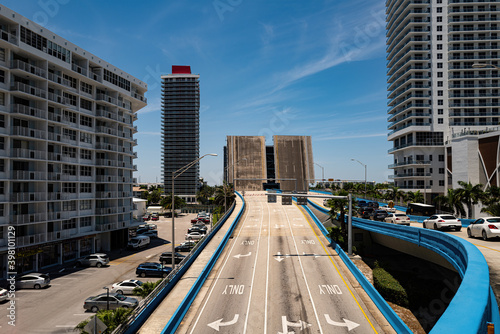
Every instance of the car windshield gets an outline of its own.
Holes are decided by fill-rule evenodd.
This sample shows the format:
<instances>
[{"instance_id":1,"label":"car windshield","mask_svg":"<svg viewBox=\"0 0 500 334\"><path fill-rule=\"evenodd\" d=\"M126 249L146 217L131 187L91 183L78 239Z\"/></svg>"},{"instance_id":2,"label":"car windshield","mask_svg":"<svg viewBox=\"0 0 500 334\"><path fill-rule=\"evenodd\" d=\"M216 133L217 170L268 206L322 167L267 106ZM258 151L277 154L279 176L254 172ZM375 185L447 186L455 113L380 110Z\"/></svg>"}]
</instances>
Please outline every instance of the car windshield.
<instances>
[{"instance_id":1,"label":"car windshield","mask_svg":"<svg viewBox=\"0 0 500 334\"><path fill-rule=\"evenodd\" d=\"M487 219L487 221L492 223L496 223L500 222L500 218L489 218L491 219Z\"/></svg>"},{"instance_id":2,"label":"car windshield","mask_svg":"<svg viewBox=\"0 0 500 334\"><path fill-rule=\"evenodd\" d=\"M443 219L458 219L453 216L449 215L448 215L444 215L440 217Z\"/></svg>"},{"instance_id":3,"label":"car windshield","mask_svg":"<svg viewBox=\"0 0 500 334\"><path fill-rule=\"evenodd\" d=\"M406 217L406 215L404 214L395 214L396 217Z\"/></svg>"},{"instance_id":4,"label":"car windshield","mask_svg":"<svg viewBox=\"0 0 500 334\"><path fill-rule=\"evenodd\" d=\"M117 294L115 297L119 300L122 301L126 299L128 297L125 297L125 296L121 294Z\"/></svg>"}]
</instances>

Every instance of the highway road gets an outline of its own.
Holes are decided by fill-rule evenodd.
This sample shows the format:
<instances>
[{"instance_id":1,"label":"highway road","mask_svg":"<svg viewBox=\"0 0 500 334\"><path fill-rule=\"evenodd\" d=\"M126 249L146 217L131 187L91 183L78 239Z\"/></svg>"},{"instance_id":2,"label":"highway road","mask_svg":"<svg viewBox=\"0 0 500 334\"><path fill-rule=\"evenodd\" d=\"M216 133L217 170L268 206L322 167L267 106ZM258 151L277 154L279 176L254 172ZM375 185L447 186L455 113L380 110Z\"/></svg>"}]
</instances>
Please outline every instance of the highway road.
<instances>
[{"instance_id":1,"label":"highway road","mask_svg":"<svg viewBox=\"0 0 500 334\"><path fill-rule=\"evenodd\" d=\"M264 192L248 192L245 197L247 204L245 214L222 255L208 279L205 287L194 302L177 332L182 333L330 333L364 333L383 332L340 269L334 251L326 246L327 241L296 205L283 206L279 203L268 203Z\"/></svg>"}]
</instances>

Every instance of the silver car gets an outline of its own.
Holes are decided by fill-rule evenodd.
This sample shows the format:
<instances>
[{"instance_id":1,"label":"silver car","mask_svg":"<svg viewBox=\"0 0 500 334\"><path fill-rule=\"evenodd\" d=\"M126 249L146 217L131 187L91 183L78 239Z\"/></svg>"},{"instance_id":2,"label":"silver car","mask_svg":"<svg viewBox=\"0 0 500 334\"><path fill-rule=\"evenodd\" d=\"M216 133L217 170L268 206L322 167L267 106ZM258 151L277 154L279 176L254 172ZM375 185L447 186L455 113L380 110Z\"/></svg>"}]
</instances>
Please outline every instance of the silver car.
<instances>
[{"instance_id":1,"label":"silver car","mask_svg":"<svg viewBox=\"0 0 500 334\"><path fill-rule=\"evenodd\" d=\"M109 302L109 309L116 309L120 307L125 308L133 308L137 307L138 303L137 299L131 297L127 297L121 294L115 293L109 293L109 297L107 293L103 293L99 295L87 298L84 303L84 309L89 310L93 312L97 312L100 310L106 310L108 306L108 300Z\"/></svg>"},{"instance_id":2,"label":"silver car","mask_svg":"<svg viewBox=\"0 0 500 334\"><path fill-rule=\"evenodd\" d=\"M107 254L101 253L95 253L97 254L92 254L79 259L76 261L76 265L79 266L93 266L98 267L98 268L109 264L109 258Z\"/></svg>"},{"instance_id":3,"label":"silver car","mask_svg":"<svg viewBox=\"0 0 500 334\"><path fill-rule=\"evenodd\" d=\"M16 278L16 284L15 284L17 289L30 288L39 289L50 285L50 280L49 275L45 274L37 273L30 273Z\"/></svg>"}]
</instances>

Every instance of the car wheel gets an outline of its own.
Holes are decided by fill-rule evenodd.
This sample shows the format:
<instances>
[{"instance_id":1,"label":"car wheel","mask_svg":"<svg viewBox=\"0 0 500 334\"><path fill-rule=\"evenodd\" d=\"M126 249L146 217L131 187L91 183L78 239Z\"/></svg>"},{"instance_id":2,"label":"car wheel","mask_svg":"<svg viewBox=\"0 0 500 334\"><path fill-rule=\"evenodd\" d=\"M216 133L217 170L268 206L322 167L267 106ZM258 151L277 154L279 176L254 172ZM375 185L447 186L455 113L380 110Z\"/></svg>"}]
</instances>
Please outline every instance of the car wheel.
<instances>
[{"instance_id":1,"label":"car wheel","mask_svg":"<svg viewBox=\"0 0 500 334\"><path fill-rule=\"evenodd\" d=\"M468 228L467 230L467 234L469 238L472 238L471 230Z\"/></svg>"},{"instance_id":2,"label":"car wheel","mask_svg":"<svg viewBox=\"0 0 500 334\"><path fill-rule=\"evenodd\" d=\"M483 230L482 232L482 236L483 240L487 241L488 239L486 232Z\"/></svg>"},{"instance_id":3,"label":"car wheel","mask_svg":"<svg viewBox=\"0 0 500 334\"><path fill-rule=\"evenodd\" d=\"M121 290L117 290L116 293L119 294L123 294L123 291Z\"/></svg>"},{"instance_id":4,"label":"car wheel","mask_svg":"<svg viewBox=\"0 0 500 334\"><path fill-rule=\"evenodd\" d=\"M145 272L141 272L143 273L140 273L140 277L144 277L142 278L146 277L146 273Z\"/></svg>"},{"instance_id":5,"label":"car wheel","mask_svg":"<svg viewBox=\"0 0 500 334\"><path fill-rule=\"evenodd\" d=\"M41 285L39 284L35 284L34 287L34 289L40 289L41 287Z\"/></svg>"},{"instance_id":6,"label":"car wheel","mask_svg":"<svg viewBox=\"0 0 500 334\"><path fill-rule=\"evenodd\" d=\"M98 262L96 265L97 269L98 268L102 267L102 263Z\"/></svg>"},{"instance_id":7,"label":"car wheel","mask_svg":"<svg viewBox=\"0 0 500 334\"><path fill-rule=\"evenodd\" d=\"M436 223L434 223L433 228L435 230L439 230L439 229Z\"/></svg>"},{"instance_id":8,"label":"car wheel","mask_svg":"<svg viewBox=\"0 0 500 334\"><path fill-rule=\"evenodd\" d=\"M457 227L454 229L458 232L461 231L461 227Z\"/></svg>"},{"instance_id":9,"label":"car wheel","mask_svg":"<svg viewBox=\"0 0 500 334\"><path fill-rule=\"evenodd\" d=\"M99 310L100 309L96 306L92 306L91 309L92 312L97 313Z\"/></svg>"},{"instance_id":10,"label":"car wheel","mask_svg":"<svg viewBox=\"0 0 500 334\"><path fill-rule=\"evenodd\" d=\"M427 227L425 222L423 222L423 228L426 229Z\"/></svg>"}]
</instances>

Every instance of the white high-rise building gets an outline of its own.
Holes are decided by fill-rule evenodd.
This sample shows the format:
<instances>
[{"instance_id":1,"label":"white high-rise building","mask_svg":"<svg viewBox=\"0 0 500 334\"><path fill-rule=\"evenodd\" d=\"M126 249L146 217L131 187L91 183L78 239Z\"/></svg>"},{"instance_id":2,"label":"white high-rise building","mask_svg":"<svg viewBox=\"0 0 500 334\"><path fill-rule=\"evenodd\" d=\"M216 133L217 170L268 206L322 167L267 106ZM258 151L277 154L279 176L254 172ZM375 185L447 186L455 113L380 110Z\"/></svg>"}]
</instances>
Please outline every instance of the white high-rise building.
<instances>
[{"instance_id":1,"label":"white high-rise building","mask_svg":"<svg viewBox=\"0 0 500 334\"><path fill-rule=\"evenodd\" d=\"M132 223L132 195L133 173L137 168L132 162L137 156L133 149L136 144L133 135L137 130L133 124L137 117L135 113L146 105L145 93L147 88L145 83L11 10L1 5L0 10L0 262L1 276L5 278L8 272L40 271L48 267L69 262L80 256L96 251L124 247L128 238L128 228ZM7 265L7 251L15 248L15 270Z\"/></svg>"},{"instance_id":2,"label":"white high-rise building","mask_svg":"<svg viewBox=\"0 0 500 334\"><path fill-rule=\"evenodd\" d=\"M394 157L394 163L388 167L394 170L394 184L403 190L414 191L419 190L426 195L427 202L437 195L443 194L452 183L452 171L446 167L446 157L451 155L444 146L454 137L460 133L486 129L499 125L499 97L498 44L499 30L497 13L500 8L495 1L437 0L387 0L386 4L387 16L387 34L388 102L389 141L393 141L393 147L389 151Z\"/></svg>"}]
</instances>

